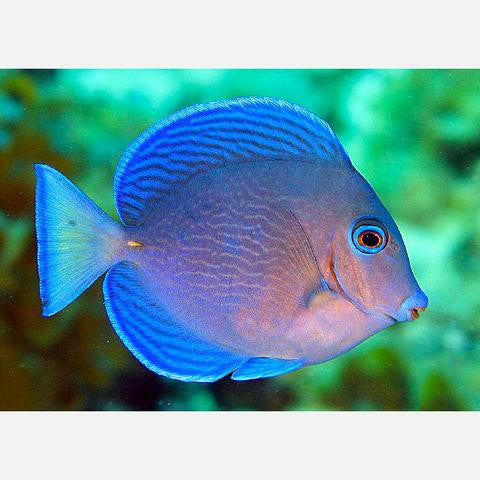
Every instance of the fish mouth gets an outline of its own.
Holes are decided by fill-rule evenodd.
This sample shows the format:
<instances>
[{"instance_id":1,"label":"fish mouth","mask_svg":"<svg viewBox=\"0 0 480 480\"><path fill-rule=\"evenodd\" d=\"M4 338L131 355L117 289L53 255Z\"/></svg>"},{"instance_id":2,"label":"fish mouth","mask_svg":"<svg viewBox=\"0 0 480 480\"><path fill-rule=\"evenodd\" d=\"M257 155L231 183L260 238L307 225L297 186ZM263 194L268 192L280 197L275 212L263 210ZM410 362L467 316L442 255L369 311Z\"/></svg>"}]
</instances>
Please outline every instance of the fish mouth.
<instances>
[{"instance_id":1,"label":"fish mouth","mask_svg":"<svg viewBox=\"0 0 480 480\"><path fill-rule=\"evenodd\" d=\"M419 318L420 312L422 312L426 310L426 308L424 307L418 307L416 308L412 308L410 311L412 320L416 320Z\"/></svg>"},{"instance_id":2,"label":"fish mouth","mask_svg":"<svg viewBox=\"0 0 480 480\"><path fill-rule=\"evenodd\" d=\"M426 295L418 288L414 293L404 301L398 310L393 317L399 322L408 321L414 321L418 319L421 312L425 311L428 305L428 299Z\"/></svg>"},{"instance_id":3,"label":"fish mouth","mask_svg":"<svg viewBox=\"0 0 480 480\"><path fill-rule=\"evenodd\" d=\"M399 309L399 313L393 314L386 312L378 312L381 314L389 318L394 322L399 323L415 321L419 318L421 312L425 311L427 307L420 306L409 308L405 310Z\"/></svg>"},{"instance_id":4,"label":"fish mouth","mask_svg":"<svg viewBox=\"0 0 480 480\"><path fill-rule=\"evenodd\" d=\"M405 318L401 318L395 320L398 322L409 321L414 321L418 319L420 315L420 313L426 310L426 307L413 307L415 308L410 308L406 313Z\"/></svg>"}]
</instances>

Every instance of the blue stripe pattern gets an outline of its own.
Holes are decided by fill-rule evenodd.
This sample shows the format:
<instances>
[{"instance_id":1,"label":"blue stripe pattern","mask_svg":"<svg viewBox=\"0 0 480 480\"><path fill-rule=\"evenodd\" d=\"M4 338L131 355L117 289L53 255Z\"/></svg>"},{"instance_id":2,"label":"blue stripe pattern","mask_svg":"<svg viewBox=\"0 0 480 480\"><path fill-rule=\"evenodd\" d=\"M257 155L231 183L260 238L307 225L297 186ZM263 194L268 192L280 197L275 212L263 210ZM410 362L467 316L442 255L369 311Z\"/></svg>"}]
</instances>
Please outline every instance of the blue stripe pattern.
<instances>
[{"instance_id":1,"label":"blue stripe pattern","mask_svg":"<svg viewBox=\"0 0 480 480\"><path fill-rule=\"evenodd\" d=\"M187 108L157 123L143 133L127 148L117 168L114 185L115 196L118 213L125 225L139 225L146 207L186 182L197 173L229 164L268 160L316 162L350 162L347 154L328 124L303 108L285 101L261 97L247 97L198 105Z\"/></svg>"},{"instance_id":2,"label":"blue stripe pattern","mask_svg":"<svg viewBox=\"0 0 480 480\"><path fill-rule=\"evenodd\" d=\"M248 360L199 339L172 318L165 309L148 296L143 285L136 266L127 262L121 262L113 267L106 275L103 286L106 310L109 318L117 334L125 345L141 363L156 373L170 378L184 381L213 382L233 371Z\"/></svg>"}]
</instances>

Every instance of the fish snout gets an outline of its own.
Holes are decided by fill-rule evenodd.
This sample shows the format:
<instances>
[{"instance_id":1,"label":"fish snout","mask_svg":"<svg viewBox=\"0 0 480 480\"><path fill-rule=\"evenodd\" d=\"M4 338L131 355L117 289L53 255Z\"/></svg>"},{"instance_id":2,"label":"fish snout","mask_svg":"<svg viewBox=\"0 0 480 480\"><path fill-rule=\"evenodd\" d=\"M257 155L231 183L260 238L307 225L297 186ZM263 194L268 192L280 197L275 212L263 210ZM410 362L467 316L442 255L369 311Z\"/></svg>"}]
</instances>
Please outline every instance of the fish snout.
<instances>
[{"instance_id":1,"label":"fish snout","mask_svg":"<svg viewBox=\"0 0 480 480\"><path fill-rule=\"evenodd\" d=\"M402 304L395 317L396 321L411 321L416 320L419 316L420 312L424 311L428 305L428 298L421 290L417 290L414 294L407 298Z\"/></svg>"}]
</instances>

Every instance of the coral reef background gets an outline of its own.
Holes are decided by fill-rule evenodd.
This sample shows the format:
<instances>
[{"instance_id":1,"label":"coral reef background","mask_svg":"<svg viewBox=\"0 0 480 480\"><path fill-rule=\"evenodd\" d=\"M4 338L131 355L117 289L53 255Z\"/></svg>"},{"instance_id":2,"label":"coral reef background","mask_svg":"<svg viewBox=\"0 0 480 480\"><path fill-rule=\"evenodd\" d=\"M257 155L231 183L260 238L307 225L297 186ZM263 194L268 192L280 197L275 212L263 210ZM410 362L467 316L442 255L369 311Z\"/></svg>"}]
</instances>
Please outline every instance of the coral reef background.
<instances>
[{"instance_id":1,"label":"coral reef background","mask_svg":"<svg viewBox=\"0 0 480 480\"><path fill-rule=\"evenodd\" d=\"M0 410L480 410L480 117L480 70L7 70L0 72ZM418 282L430 298L430 307L417 322L395 325L335 360L277 378L237 383L226 378L214 384L188 384L158 377L135 360L117 338L104 311L100 280L68 308L51 318L40 317L34 229L34 163L48 163L70 178L114 218L113 175L122 151L141 131L159 119L187 105L244 95L265 95L286 99L304 106L329 122L346 148L355 166L371 183L400 226Z\"/></svg>"}]
</instances>

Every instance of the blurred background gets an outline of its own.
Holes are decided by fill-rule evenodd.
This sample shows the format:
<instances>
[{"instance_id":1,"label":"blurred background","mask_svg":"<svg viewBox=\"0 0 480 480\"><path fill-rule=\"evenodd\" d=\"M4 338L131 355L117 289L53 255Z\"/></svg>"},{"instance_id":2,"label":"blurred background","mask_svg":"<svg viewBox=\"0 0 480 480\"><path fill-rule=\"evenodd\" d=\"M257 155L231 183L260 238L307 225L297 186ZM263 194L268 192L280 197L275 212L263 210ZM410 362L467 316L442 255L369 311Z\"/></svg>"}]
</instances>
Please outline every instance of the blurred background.
<instances>
[{"instance_id":1,"label":"blurred background","mask_svg":"<svg viewBox=\"0 0 480 480\"><path fill-rule=\"evenodd\" d=\"M0 410L480 410L480 70L30 70L26 71L0 70ZM36 265L36 248L33 225L35 182L32 163L46 163L60 170L116 219L112 187L115 168L123 150L140 132L159 119L190 104L244 95L267 95L289 100L305 107L330 123L359 171L367 178L400 226L418 282L430 298L430 307L417 322L395 325L335 360L272 379L236 382L226 378L214 384L188 384L159 377L142 366L121 344L104 312L100 280L64 311L50 318L41 318Z\"/></svg>"}]
</instances>

